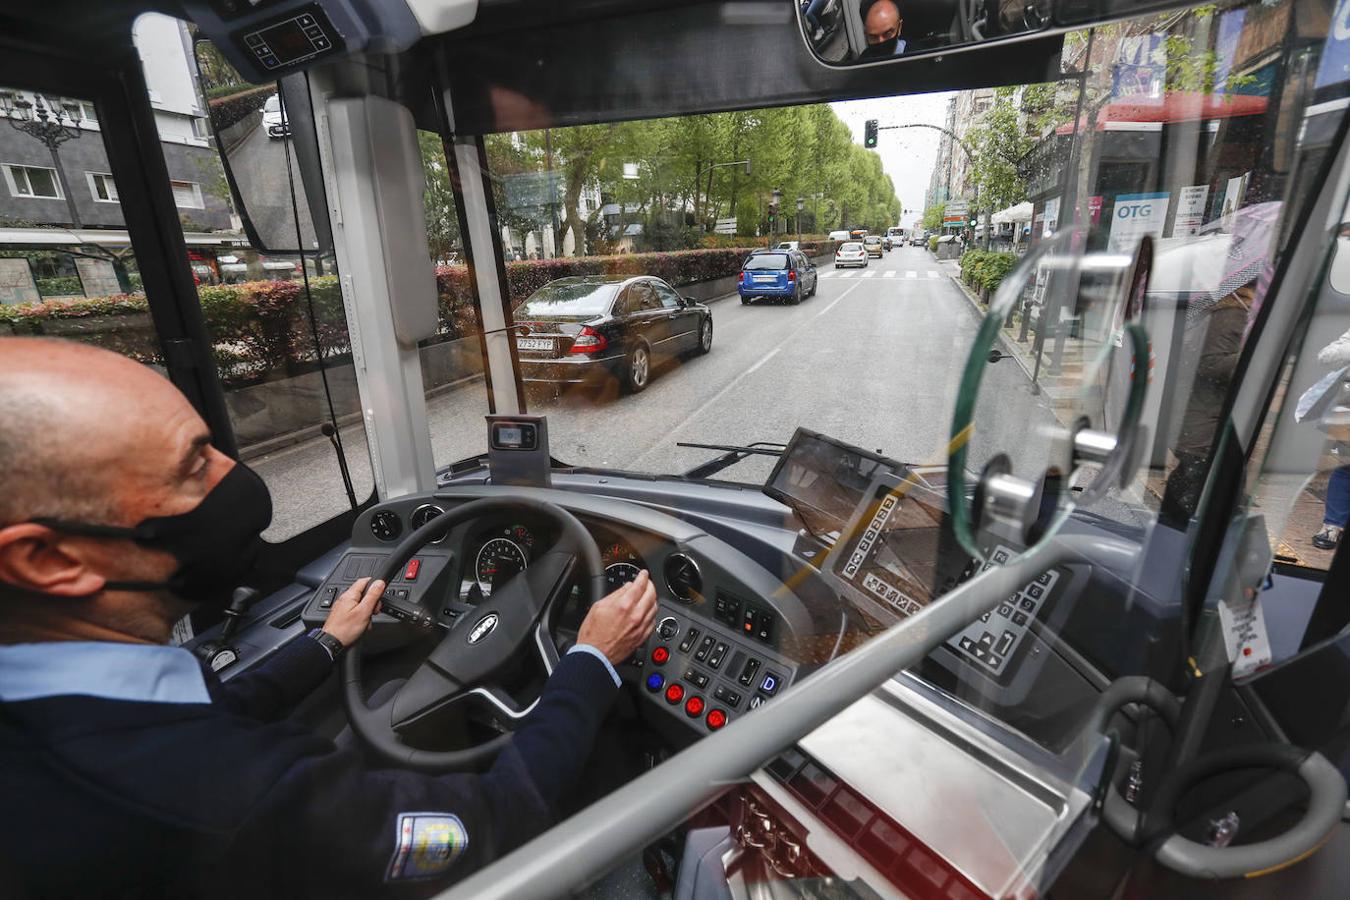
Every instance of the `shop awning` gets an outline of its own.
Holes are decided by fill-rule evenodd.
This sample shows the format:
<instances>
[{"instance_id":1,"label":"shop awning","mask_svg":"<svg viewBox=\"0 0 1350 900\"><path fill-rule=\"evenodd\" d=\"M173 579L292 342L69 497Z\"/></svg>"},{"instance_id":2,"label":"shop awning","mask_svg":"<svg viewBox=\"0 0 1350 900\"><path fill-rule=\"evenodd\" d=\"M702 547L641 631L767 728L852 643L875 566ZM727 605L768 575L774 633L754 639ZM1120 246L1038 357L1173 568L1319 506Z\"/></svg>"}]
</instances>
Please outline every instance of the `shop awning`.
<instances>
[{"instance_id":1,"label":"shop awning","mask_svg":"<svg viewBox=\"0 0 1350 900\"><path fill-rule=\"evenodd\" d=\"M1107 104L1097 111L1095 130L1106 130L1115 123L1174 123L1188 121L1197 121L1264 114L1268 107L1268 98L1263 96L1238 94L1217 94L1198 92L1167 92L1162 97L1119 100ZM1056 129L1057 134L1070 134L1074 129L1073 123L1065 123Z\"/></svg>"},{"instance_id":2,"label":"shop awning","mask_svg":"<svg viewBox=\"0 0 1350 900\"><path fill-rule=\"evenodd\" d=\"M995 224L1001 224L1032 221L1033 215L1033 205L1029 200L1004 209L992 214L991 222Z\"/></svg>"}]
</instances>

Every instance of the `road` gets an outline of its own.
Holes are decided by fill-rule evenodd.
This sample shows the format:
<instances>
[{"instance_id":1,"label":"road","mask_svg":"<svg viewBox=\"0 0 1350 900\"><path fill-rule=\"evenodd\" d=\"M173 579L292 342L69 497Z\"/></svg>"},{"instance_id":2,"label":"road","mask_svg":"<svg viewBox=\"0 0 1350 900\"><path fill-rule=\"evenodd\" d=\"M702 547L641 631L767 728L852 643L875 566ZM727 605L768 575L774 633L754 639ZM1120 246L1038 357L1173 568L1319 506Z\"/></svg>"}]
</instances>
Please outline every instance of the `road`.
<instances>
[{"instance_id":1,"label":"road","mask_svg":"<svg viewBox=\"0 0 1350 900\"><path fill-rule=\"evenodd\" d=\"M954 401L979 320L975 310L932 255L923 249L903 246L862 270L821 267L818 293L799 305L741 305L734 297L712 304L715 332L712 353L660 369L644 393L605 400L588 393L568 393L531 411L548 414L553 456L574 464L660 473L681 473L711 458L708 451L676 447L678 441L741 444L757 441L786 442L800 425L907 462L945 462ZM343 507L333 454L326 441L311 441L253 462L277 496L277 517L269 538L294 533ZM1054 422L1050 409L1018 366L1007 361L987 368L981 395L998 401L979 404L971 464L980 465L995 448L1027 459L1029 437ZM480 381L428 401L428 415L437 466L483 451L486 398ZM368 495L372 479L360 426L343 430L359 494ZM761 485L773 465L772 458L754 457L724 471L719 478Z\"/></svg>"},{"instance_id":2,"label":"road","mask_svg":"<svg viewBox=\"0 0 1350 900\"><path fill-rule=\"evenodd\" d=\"M288 151L292 146L290 138L269 138L265 127L260 125L229 152L229 163L248 215L263 245L280 251L300 249L311 250L315 245L314 227L298 169L294 167L294 157L290 156L288 168ZM291 185L293 180L297 202L293 211ZM296 232L296 215L298 211L301 232Z\"/></svg>"}]
</instances>

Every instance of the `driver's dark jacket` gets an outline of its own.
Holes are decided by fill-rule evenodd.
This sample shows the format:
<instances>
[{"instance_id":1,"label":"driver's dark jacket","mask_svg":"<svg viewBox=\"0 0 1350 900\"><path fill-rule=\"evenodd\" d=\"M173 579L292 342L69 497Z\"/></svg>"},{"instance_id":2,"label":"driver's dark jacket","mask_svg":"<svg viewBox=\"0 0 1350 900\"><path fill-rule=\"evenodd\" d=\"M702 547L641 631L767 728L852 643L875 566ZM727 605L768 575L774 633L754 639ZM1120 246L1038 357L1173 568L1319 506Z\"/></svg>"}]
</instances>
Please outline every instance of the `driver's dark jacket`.
<instances>
[{"instance_id":1,"label":"driver's dark jacket","mask_svg":"<svg viewBox=\"0 0 1350 900\"><path fill-rule=\"evenodd\" d=\"M433 893L522 843L555 821L563 794L577 782L602 719L617 690L611 674L597 657L580 652L566 655L547 682L538 705L486 773L433 775L370 767L359 754L285 720L291 709L334 670L326 650L313 639L301 636L226 684L203 668L210 703L132 702L72 694L0 703L0 897L197 897L260 898L422 896ZM454 815L463 824L468 843L451 867L430 880L388 880L396 865L400 816L407 813Z\"/></svg>"}]
</instances>

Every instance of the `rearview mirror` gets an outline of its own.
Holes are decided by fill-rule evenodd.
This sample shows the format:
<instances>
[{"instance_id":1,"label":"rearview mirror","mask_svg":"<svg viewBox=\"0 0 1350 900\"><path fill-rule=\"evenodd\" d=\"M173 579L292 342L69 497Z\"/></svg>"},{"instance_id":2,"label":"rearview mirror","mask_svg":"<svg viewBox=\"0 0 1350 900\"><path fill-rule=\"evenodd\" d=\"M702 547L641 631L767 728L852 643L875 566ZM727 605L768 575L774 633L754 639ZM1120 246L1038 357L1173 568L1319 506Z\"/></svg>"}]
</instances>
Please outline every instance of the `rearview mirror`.
<instances>
[{"instance_id":1,"label":"rearview mirror","mask_svg":"<svg viewBox=\"0 0 1350 900\"><path fill-rule=\"evenodd\" d=\"M332 239L323 199L316 134L305 75L296 73L276 83L257 85L246 81L210 41L199 37L193 48L211 127L234 203L254 248L274 254L331 253Z\"/></svg>"},{"instance_id":2,"label":"rearview mirror","mask_svg":"<svg viewBox=\"0 0 1350 900\"><path fill-rule=\"evenodd\" d=\"M833 66L866 65L1039 31L1051 21L1052 0L1031 0L995 3L976 0L798 0L797 9L798 20L807 45L820 62Z\"/></svg>"}]
</instances>

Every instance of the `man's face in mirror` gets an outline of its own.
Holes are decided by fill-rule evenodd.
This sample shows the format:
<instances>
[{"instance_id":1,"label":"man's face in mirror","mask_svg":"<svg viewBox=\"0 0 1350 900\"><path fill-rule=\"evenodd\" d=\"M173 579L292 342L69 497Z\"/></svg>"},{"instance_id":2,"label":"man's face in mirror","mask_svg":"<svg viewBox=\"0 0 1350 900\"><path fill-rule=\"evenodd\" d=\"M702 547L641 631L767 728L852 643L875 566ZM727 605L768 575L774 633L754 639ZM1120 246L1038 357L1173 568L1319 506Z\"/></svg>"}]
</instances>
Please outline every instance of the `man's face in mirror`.
<instances>
[{"instance_id":1,"label":"man's face in mirror","mask_svg":"<svg viewBox=\"0 0 1350 900\"><path fill-rule=\"evenodd\" d=\"M886 44L893 47L900 35L902 26L902 20L898 6L893 0L876 0L867 6L865 0L864 11L864 21L866 41L869 46L874 46Z\"/></svg>"}]
</instances>

